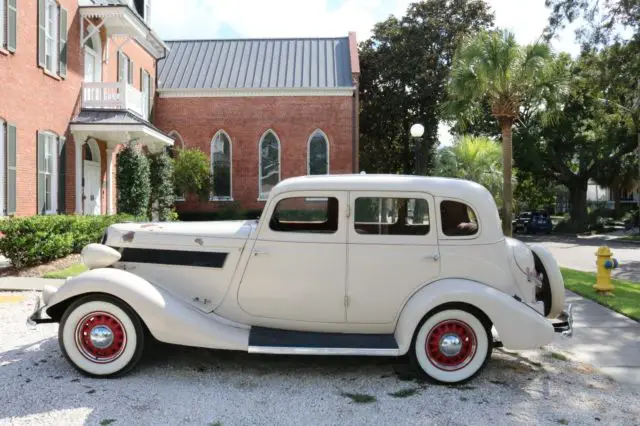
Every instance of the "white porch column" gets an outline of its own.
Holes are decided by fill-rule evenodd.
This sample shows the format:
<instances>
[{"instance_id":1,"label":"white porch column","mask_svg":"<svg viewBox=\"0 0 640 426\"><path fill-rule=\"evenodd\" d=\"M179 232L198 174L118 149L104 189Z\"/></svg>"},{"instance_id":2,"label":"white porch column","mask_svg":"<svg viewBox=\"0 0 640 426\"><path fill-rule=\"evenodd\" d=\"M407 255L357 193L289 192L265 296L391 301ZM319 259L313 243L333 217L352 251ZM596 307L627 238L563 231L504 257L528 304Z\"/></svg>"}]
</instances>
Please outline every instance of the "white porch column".
<instances>
[{"instance_id":1,"label":"white porch column","mask_svg":"<svg viewBox=\"0 0 640 426\"><path fill-rule=\"evenodd\" d=\"M76 214L82 214L82 170L83 152L82 150L83 140L78 137L74 137L75 143L75 210Z\"/></svg>"},{"instance_id":2,"label":"white porch column","mask_svg":"<svg viewBox=\"0 0 640 426\"><path fill-rule=\"evenodd\" d=\"M113 174L113 156L114 148L106 148L106 181L107 189L106 187L107 207L107 214L113 214L113 196L112 192Z\"/></svg>"}]
</instances>

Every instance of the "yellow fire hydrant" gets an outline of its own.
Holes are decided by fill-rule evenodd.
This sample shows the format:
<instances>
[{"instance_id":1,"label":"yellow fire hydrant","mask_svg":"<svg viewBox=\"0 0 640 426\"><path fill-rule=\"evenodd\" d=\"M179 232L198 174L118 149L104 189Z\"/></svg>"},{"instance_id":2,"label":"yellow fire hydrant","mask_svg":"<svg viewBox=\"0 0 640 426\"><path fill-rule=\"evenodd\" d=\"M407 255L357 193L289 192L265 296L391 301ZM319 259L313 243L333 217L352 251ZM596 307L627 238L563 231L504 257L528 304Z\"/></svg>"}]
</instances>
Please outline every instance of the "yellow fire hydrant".
<instances>
[{"instance_id":1,"label":"yellow fire hydrant","mask_svg":"<svg viewBox=\"0 0 640 426\"><path fill-rule=\"evenodd\" d=\"M610 292L614 290L614 287L611 282L611 271L618 267L618 260L612 257L613 254L608 246L600 246L596 253L597 258L596 263L597 267L596 284L592 287L599 292Z\"/></svg>"}]
</instances>

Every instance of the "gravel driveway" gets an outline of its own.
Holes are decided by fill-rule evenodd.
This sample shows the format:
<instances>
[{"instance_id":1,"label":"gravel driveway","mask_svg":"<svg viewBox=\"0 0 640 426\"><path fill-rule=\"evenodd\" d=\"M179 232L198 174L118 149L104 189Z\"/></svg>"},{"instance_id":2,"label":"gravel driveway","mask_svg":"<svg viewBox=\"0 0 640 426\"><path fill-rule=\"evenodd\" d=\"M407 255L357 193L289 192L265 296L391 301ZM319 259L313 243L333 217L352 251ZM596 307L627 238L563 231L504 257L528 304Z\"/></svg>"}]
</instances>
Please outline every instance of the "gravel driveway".
<instances>
[{"instance_id":1,"label":"gravel driveway","mask_svg":"<svg viewBox=\"0 0 640 426\"><path fill-rule=\"evenodd\" d=\"M21 295L28 297L24 302L0 303L0 421L0 425L11 424L117 425L122 424L163 425L167 424L222 425L276 424L280 425L321 424L444 424L448 425L471 424L599 424L638 425L640 420L639 390L620 385L598 374L587 365L562 359L558 354L547 351L513 353L497 349L488 367L481 376L464 386L450 387L418 383L408 378L406 367L395 359L351 357L307 357L259 356L240 353L156 345L132 373L121 379L103 380L86 378L70 367L60 353L57 342L57 324L42 325L31 331L24 323L32 308L33 293L0 293L4 296Z\"/></svg>"}]
</instances>

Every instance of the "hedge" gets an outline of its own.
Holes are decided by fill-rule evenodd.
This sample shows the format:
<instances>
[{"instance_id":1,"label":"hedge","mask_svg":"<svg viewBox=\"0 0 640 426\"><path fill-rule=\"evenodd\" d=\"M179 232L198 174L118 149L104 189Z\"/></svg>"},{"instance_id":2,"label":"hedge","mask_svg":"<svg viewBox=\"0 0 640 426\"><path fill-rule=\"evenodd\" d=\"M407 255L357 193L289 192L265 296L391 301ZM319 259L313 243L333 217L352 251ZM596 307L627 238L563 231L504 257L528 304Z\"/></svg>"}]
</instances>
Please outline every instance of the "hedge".
<instances>
[{"instance_id":1,"label":"hedge","mask_svg":"<svg viewBox=\"0 0 640 426\"><path fill-rule=\"evenodd\" d=\"M9 259L16 269L37 265L66 256L73 253L79 253L84 246L92 242L99 242L108 226L115 223L141 220L129 215L121 214L108 216L83 216L61 215L38 216L19 218L11 218L0 222L0 253Z\"/></svg>"}]
</instances>

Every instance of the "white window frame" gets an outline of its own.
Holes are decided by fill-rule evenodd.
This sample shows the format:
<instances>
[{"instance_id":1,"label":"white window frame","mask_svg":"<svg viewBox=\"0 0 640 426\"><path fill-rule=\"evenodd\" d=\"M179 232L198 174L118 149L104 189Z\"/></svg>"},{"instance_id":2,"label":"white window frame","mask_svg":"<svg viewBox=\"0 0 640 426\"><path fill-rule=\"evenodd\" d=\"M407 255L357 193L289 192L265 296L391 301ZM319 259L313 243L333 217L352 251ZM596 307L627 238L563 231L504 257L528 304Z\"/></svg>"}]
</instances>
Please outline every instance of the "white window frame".
<instances>
[{"instance_id":1,"label":"white window frame","mask_svg":"<svg viewBox=\"0 0 640 426\"><path fill-rule=\"evenodd\" d=\"M57 2L54 0L46 0L45 7L45 69L51 73L56 74L58 73L59 65L58 49L59 31L59 8Z\"/></svg>"},{"instance_id":2,"label":"white window frame","mask_svg":"<svg viewBox=\"0 0 640 426\"><path fill-rule=\"evenodd\" d=\"M258 150L259 152L258 177L258 201L265 201L268 199L269 193L264 193L262 190L262 144L265 138L269 133L273 134L277 142L278 150L278 182L281 182L282 178L282 167L281 158L282 150L281 143L280 139L275 131L271 129L264 132L259 140Z\"/></svg>"},{"instance_id":3,"label":"white window frame","mask_svg":"<svg viewBox=\"0 0 640 426\"><path fill-rule=\"evenodd\" d=\"M0 49L6 49L6 44L7 42L5 34L7 30L8 26L8 7L7 0L0 0ZM0 124L4 125L4 122L0 120Z\"/></svg>"},{"instance_id":4,"label":"white window frame","mask_svg":"<svg viewBox=\"0 0 640 426\"><path fill-rule=\"evenodd\" d=\"M316 135L320 135L324 138L325 142L326 153L327 169L327 175L330 174L330 146L329 139L324 131L318 128L312 132L307 142L307 175L310 175L310 159L311 161L310 153L310 145L312 140Z\"/></svg>"},{"instance_id":5,"label":"white window frame","mask_svg":"<svg viewBox=\"0 0 640 426\"><path fill-rule=\"evenodd\" d=\"M45 210L45 214L57 214L58 190L57 186L58 184L58 135L47 131L40 133L45 136L44 151L43 155L44 155L43 161L46 167L48 167L47 156L48 152L52 158L51 163L51 170L45 171L44 176L45 180L43 182L45 194L45 207L47 204L47 189L46 180L51 178L50 194L49 192L50 200L50 209Z\"/></svg>"},{"instance_id":6,"label":"white window frame","mask_svg":"<svg viewBox=\"0 0 640 426\"><path fill-rule=\"evenodd\" d=\"M233 144L231 138L227 132L222 129L215 133L210 143L210 171L212 178L213 183L214 169L214 144L218 138L222 135L226 136L229 143L229 162L230 166L229 173L229 178L230 196L216 196L212 193L210 197L210 201L233 201ZM215 190L215 184L214 187Z\"/></svg>"}]
</instances>

